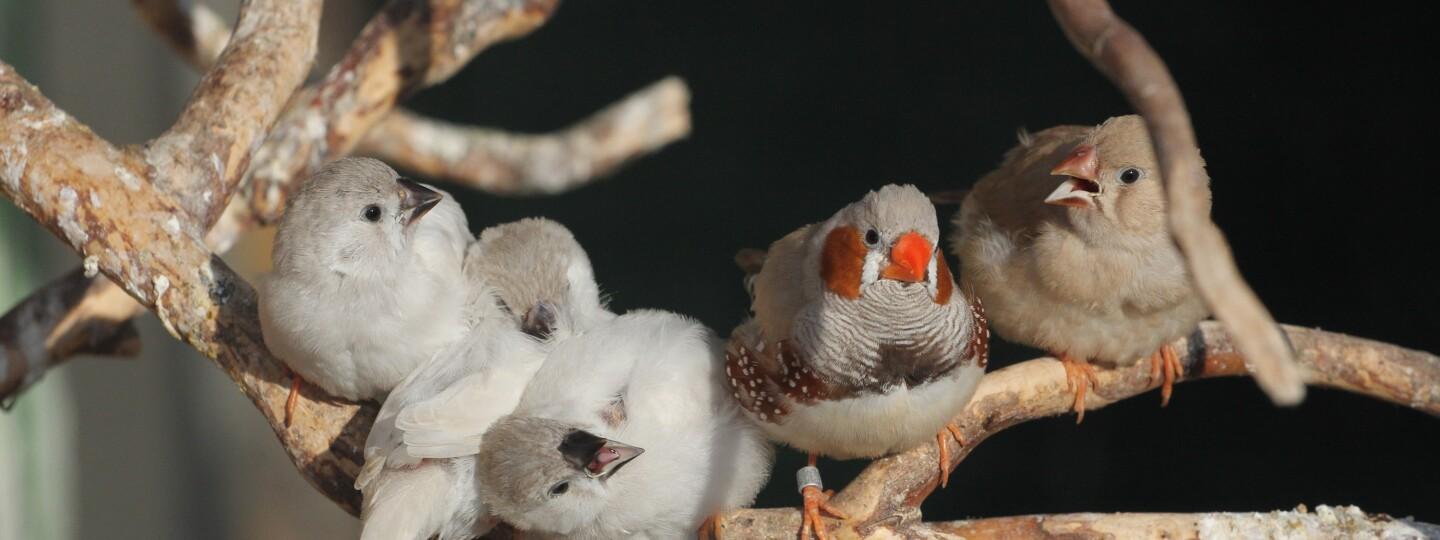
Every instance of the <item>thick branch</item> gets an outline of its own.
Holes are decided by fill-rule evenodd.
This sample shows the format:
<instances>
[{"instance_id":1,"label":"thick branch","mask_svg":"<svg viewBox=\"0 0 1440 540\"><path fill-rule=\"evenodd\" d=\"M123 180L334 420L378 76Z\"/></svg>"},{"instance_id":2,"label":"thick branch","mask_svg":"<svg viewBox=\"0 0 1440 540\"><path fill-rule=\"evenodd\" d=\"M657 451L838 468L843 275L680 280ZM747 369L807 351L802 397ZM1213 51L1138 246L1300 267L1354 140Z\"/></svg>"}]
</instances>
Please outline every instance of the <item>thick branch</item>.
<instances>
[{"instance_id":1,"label":"thick branch","mask_svg":"<svg viewBox=\"0 0 1440 540\"><path fill-rule=\"evenodd\" d=\"M0 63L0 192L83 255L94 266L158 316L167 330L217 362L261 411L302 473L318 488L352 513L358 510L358 497L348 479L358 472L366 432L373 417L374 409L322 400L313 388L305 388L305 401L291 429L282 427L281 417L288 390L287 370L264 347L257 318L253 289L210 252L182 208L161 191L140 180L147 166L140 156L113 147L53 105L4 63Z\"/></svg>"},{"instance_id":2,"label":"thick branch","mask_svg":"<svg viewBox=\"0 0 1440 540\"><path fill-rule=\"evenodd\" d=\"M1050 0L1052 12L1073 45L1119 88L1147 124L1163 173L1171 232L1184 255L1198 289L1218 319L1234 334L1238 346L1255 365L1257 382L1276 404L1293 405L1302 401L1305 392L1292 354L1271 315L1241 277L1224 236L1209 218L1210 202L1207 183L1190 119L1179 91L1165 64L1137 31L1114 14L1106 0Z\"/></svg>"},{"instance_id":3,"label":"thick branch","mask_svg":"<svg viewBox=\"0 0 1440 540\"><path fill-rule=\"evenodd\" d=\"M307 73L314 59L321 6L320 0L298 1L248 0L242 4L237 31L213 67L206 72L173 126L164 134L147 145L144 158L154 171L149 176L155 186L186 207L204 231L215 222L248 168L254 141L262 137Z\"/></svg>"},{"instance_id":4,"label":"thick branch","mask_svg":"<svg viewBox=\"0 0 1440 540\"><path fill-rule=\"evenodd\" d=\"M362 137L403 98L414 91L449 77L479 52L496 43L527 34L547 20L559 0L394 0L364 28L349 52L319 84L307 88L293 98L294 105L281 117L257 155L257 166L250 170L253 209L258 218L268 223L278 218L283 210L286 195L294 180L325 163L349 153Z\"/></svg>"},{"instance_id":5,"label":"thick branch","mask_svg":"<svg viewBox=\"0 0 1440 540\"><path fill-rule=\"evenodd\" d=\"M1353 506L1330 507L1322 505L1311 512L1302 506L1293 511L1253 512L1248 513L1144 514L1138 513L1037 515L926 523L907 529L910 538L947 538L973 540L1104 540L1120 538L1195 540L1210 538L1274 538L1328 540L1336 538L1376 538L1421 539L1440 534L1440 526L1379 514L1368 514ZM720 536L743 538L791 538L800 525L798 513L779 510L748 511L744 522L731 521L720 525ZM877 529L858 538L894 538L891 530Z\"/></svg>"},{"instance_id":6,"label":"thick branch","mask_svg":"<svg viewBox=\"0 0 1440 540\"><path fill-rule=\"evenodd\" d=\"M431 177L448 179L489 192L509 195L558 194L606 175L626 161L656 150L690 133L689 92L681 78L669 77L646 87L577 124L559 132L540 135L519 135L495 130L454 125L396 110L366 136L358 152L379 157L403 168Z\"/></svg>"},{"instance_id":7,"label":"thick branch","mask_svg":"<svg viewBox=\"0 0 1440 540\"><path fill-rule=\"evenodd\" d=\"M1347 390L1440 416L1440 357L1362 338L1286 325L1282 327L1298 354L1302 377L1307 383ZM970 404L955 420L968 444L962 447L950 442L952 469L986 438L1017 424L1031 420L1065 414L1071 411L1073 393L1068 392L1065 372L1058 361L1042 357L986 374ZM831 501L853 518L838 527L864 537L882 529L902 535L930 526L920 524L919 505L938 485L937 452L935 445L926 445L875 461ZM1247 365L1219 324L1205 321L1195 333L1173 343L1187 369L1182 380L1247 375ZM1157 383L1151 380L1148 362L1129 367L1099 371L1094 390L1087 395L1086 409L1097 409L1155 388ZM724 517L721 523L730 523L738 538L767 537L780 529L753 529L740 525L753 522L751 514L760 513L772 517L755 523L774 523L774 512L785 512L784 521L799 526L799 513L793 509L779 510L741 510Z\"/></svg>"}]
</instances>

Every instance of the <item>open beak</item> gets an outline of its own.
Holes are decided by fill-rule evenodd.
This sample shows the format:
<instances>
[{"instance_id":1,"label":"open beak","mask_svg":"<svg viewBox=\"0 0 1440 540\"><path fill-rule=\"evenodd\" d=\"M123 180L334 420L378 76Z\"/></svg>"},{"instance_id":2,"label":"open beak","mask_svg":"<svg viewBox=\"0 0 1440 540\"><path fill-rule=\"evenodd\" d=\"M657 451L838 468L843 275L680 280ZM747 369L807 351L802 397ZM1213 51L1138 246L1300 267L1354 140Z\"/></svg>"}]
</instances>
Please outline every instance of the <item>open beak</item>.
<instances>
[{"instance_id":1,"label":"open beak","mask_svg":"<svg viewBox=\"0 0 1440 540\"><path fill-rule=\"evenodd\" d=\"M929 262L933 254L933 247L923 236L913 230L901 236L891 249L889 257L891 263L881 270L881 278L913 283L925 281Z\"/></svg>"},{"instance_id":2,"label":"open beak","mask_svg":"<svg viewBox=\"0 0 1440 540\"><path fill-rule=\"evenodd\" d=\"M1095 198L1100 192L1098 177L1099 164L1097 154L1093 145L1079 145L1059 164L1051 170L1052 175L1069 176L1067 180L1059 185L1043 202L1049 204L1082 208L1095 208Z\"/></svg>"},{"instance_id":3,"label":"open beak","mask_svg":"<svg viewBox=\"0 0 1440 540\"><path fill-rule=\"evenodd\" d=\"M410 212L405 218L405 226L417 221L441 201L442 195L438 192L408 178L398 178L397 183L400 188L401 195L400 212Z\"/></svg>"},{"instance_id":4,"label":"open beak","mask_svg":"<svg viewBox=\"0 0 1440 540\"><path fill-rule=\"evenodd\" d=\"M612 475L623 466L644 452L642 448L625 444L612 440L607 440L596 453L586 468L589 475L594 478L607 478Z\"/></svg>"}]
</instances>

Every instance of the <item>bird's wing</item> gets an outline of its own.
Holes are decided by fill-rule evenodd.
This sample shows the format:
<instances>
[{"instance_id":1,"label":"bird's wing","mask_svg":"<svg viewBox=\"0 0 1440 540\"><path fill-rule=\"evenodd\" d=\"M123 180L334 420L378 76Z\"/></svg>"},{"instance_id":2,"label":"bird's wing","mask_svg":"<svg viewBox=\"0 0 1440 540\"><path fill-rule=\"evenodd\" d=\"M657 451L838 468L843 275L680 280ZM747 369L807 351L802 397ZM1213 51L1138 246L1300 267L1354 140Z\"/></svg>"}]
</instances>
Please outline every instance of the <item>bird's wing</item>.
<instances>
[{"instance_id":1,"label":"bird's wing","mask_svg":"<svg viewBox=\"0 0 1440 540\"><path fill-rule=\"evenodd\" d=\"M769 248L763 265L753 282L752 310L761 323L764 336L772 341L790 335L791 322L806 302L804 282L810 274L818 276L819 268L804 268L811 234L816 225L806 225L776 241Z\"/></svg>"},{"instance_id":2,"label":"bird's wing","mask_svg":"<svg viewBox=\"0 0 1440 540\"><path fill-rule=\"evenodd\" d=\"M458 457L478 452L480 437L496 419L512 411L526 384L545 357L538 345L509 325L496 323L481 326L412 373L391 394L382 407L366 443L366 463L355 485L363 491L386 467L404 467L416 465L421 459Z\"/></svg>"}]
</instances>

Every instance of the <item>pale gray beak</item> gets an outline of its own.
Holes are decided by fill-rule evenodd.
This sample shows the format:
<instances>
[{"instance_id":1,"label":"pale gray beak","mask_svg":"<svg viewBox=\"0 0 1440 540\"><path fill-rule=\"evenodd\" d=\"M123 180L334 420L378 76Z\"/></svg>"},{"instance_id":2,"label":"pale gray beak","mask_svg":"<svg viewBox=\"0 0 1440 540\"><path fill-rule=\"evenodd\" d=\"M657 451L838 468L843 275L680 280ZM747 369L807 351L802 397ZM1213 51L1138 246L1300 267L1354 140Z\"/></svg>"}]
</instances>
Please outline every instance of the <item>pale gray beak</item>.
<instances>
[{"instance_id":1,"label":"pale gray beak","mask_svg":"<svg viewBox=\"0 0 1440 540\"><path fill-rule=\"evenodd\" d=\"M408 225L417 221L442 200L443 196L438 192L410 179L401 177L397 179L397 183L401 189L401 196L400 211L404 216L404 225ZM404 214L409 211L408 215Z\"/></svg>"},{"instance_id":2,"label":"pale gray beak","mask_svg":"<svg viewBox=\"0 0 1440 540\"><path fill-rule=\"evenodd\" d=\"M586 467L588 474L593 478L607 478L612 475L623 466L644 452L642 448L629 445L612 440L607 440Z\"/></svg>"}]
</instances>

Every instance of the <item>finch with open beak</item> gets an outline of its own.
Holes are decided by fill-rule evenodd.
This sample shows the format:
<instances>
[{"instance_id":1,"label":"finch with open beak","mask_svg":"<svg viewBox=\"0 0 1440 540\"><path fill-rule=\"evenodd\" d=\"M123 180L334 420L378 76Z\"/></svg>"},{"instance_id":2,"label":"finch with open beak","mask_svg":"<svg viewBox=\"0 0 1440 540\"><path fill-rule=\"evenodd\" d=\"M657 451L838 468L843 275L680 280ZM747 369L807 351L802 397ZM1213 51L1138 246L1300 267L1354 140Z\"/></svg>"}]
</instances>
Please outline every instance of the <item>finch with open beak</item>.
<instances>
[{"instance_id":1,"label":"finch with open beak","mask_svg":"<svg viewBox=\"0 0 1440 540\"><path fill-rule=\"evenodd\" d=\"M986 300L995 330L1003 338L1049 351L1063 362L1073 391L1077 422L1083 419L1086 393L1095 376L1089 360L1125 367L1147 358L1152 362L1152 376L1161 387L1162 403L1168 403L1173 382L1184 369L1168 343L1193 330L1208 313L1168 232L1164 198L1158 164L1142 117L1132 115L1112 118L1097 126L1058 126L1021 139L1023 143L1008 152L1001 166L981 179L968 194L954 220L957 228L950 241L961 259L961 281Z\"/></svg>"},{"instance_id":2,"label":"finch with open beak","mask_svg":"<svg viewBox=\"0 0 1440 540\"><path fill-rule=\"evenodd\" d=\"M979 302L958 292L942 252L935 248L939 233L934 207L916 187L888 185L843 208L828 220L799 229L772 244L753 280L752 318L734 330L727 350L726 373L732 395L747 413L771 438L810 454L810 465L799 473L805 512L801 536L827 537L820 510L843 518L843 512L829 506L814 463L819 455L842 459L874 458L933 442L939 444L941 484L949 475L948 437L960 438L951 420L971 398L988 361L988 332Z\"/></svg>"}]
</instances>

